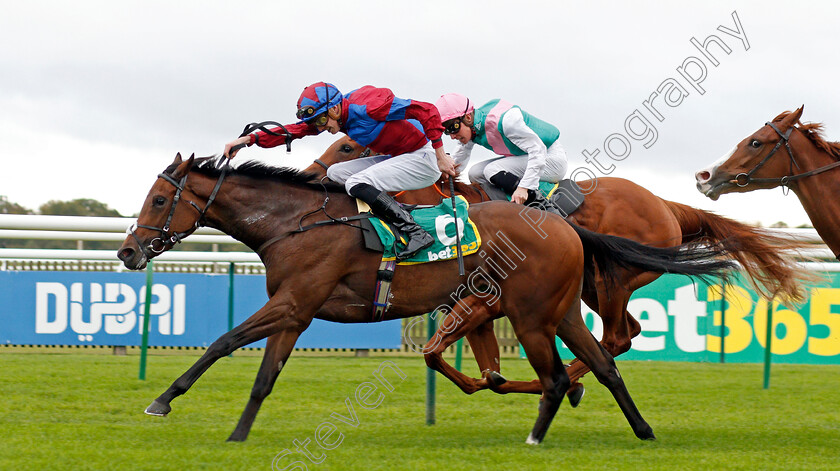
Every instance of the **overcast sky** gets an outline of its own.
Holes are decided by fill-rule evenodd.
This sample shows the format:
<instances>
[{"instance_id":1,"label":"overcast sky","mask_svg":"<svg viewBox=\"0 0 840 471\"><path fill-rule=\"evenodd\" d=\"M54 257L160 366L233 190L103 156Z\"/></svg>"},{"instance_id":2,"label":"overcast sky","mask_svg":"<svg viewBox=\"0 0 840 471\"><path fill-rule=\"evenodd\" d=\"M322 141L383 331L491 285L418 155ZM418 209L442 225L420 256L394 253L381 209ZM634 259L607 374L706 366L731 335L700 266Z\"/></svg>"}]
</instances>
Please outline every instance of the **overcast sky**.
<instances>
[{"instance_id":1,"label":"overcast sky","mask_svg":"<svg viewBox=\"0 0 840 471\"><path fill-rule=\"evenodd\" d=\"M459 92L479 103L500 97L559 127L571 168L631 179L660 196L748 222L801 224L809 221L794 195L784 197L780 189L724 197L713 203L695 190L693 175L779 113L806 104L803 120L824 122L829 140L840 140L840 95L837 91L840 4L833 2L579 2L333 1L301 2L253 1L245 3L125 1L17 2L3 0L0 30L0 149L4 164L0 177L0 195L32 209L51 199L95 198L127 215L137 213L154 178L178 153L215 154L249 122L267 120L293 123L296 100L305 85L325 79L346 92L367 84L391 88L397 96L432 102L445 92ZM249 148L236 158L258 158L279 165L306 166L337 138L327 133L295 142L292 150ZM715 44L708 46L717 66L690 43L693 37L701 43L714 34L732 51L728 54ZM637 111L630 129L642 136L646 119L657 132L636 140L625 128L625 120ZM664 84L670 84L672 104L652 95ZM686 62L686 74L706 77L695 87L676 70ZM600 168L583 158L597 149ZM627 152L616 132L632 145ZM445 139L446 150L453 151L455 142ZM474 161L490 155L476 151ZM647 99L660 116L644 106Z\"/></svg>"}]
</instances>

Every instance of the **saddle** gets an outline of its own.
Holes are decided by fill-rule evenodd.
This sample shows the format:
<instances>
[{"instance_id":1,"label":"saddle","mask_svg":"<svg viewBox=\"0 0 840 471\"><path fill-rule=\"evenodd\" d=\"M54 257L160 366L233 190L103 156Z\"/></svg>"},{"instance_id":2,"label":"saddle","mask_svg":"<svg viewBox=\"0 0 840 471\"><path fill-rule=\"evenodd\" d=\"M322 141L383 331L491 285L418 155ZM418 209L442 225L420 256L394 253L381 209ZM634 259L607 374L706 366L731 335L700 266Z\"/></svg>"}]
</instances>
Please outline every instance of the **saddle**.
<instances>
[{"instance_id":1,"label":"saddle","mask_svg":"<svg viewBox=\"0 0 840 471\"><path fill-rule=\"evenodd\" d=\"M564 179L557 183L549 193L545 195L548 200L553 203L560 209L562 214L570 215L576 211L584 201L584 194L576 182L569 179Z\"/></svg>"},{"instance_id":2,"label":"saddle","mask_svg":"<svg viewBox=\"0 0 840 471\"><path fill-rule=\"evenodd\" d=\"M561 213L567 216L575 212L584 201L584 194L578 185L570 179L564 179L557 183L539 181L539 189L544 197L560 209ZM505 200L510 201L510 195L493 185L481 183L481 187L492 200Z\"/></svg>"}]
</instances>

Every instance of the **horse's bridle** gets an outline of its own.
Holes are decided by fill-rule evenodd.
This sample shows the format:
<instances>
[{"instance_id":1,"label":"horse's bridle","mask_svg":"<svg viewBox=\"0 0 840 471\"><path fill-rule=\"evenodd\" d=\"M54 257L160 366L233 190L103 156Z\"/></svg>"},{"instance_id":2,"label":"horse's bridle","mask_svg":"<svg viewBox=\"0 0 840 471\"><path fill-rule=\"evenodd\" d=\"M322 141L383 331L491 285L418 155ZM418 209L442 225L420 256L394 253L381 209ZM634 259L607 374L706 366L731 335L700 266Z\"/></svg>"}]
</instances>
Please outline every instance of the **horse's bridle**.
<instances>
[{"instance_id":1,"label":"horse's bridle","mask_svg":"<svg viewBox=\"0 0 840 471\"><path fill-rule=\"evenodd\" d=\"M187 202L198 212L199 216L192 227L182 232L172 231L170 226L177 206L185 187L189 172L177 181L169 175L162 173L157 176L172 184L176 189L167 219L162 227L143 225L135 222L127 231L134 238L144 255L149 260L177 243L197 229L203 226L205 222L204 218L207 211L215 199L229 168L227 160L203 210L193 200ZM159 232L160 236L153 239L145 246L135 232L138 227Z\"/></svg>"},{"instance_id":2,"label":"horse's bridle","mask_svg":"<svg viewBox=\"0 0 840 471\"><path fill-rule=\"evenodd\" d=\"M154 255L160 254L169 246L173 246L194 231L203 225L206 212L214 200L225 177L230 167L228 159L221 171L220 176L203 210L194 201L187 201L191 206L198 211L199 215L193 227L184 232L170 232L170 225L174 216L175 209L180 199L180 195L184 190L189 172L178 182L170 176L163 173L159 174L157 178L162 178L173 185L176 189L171 208L165 224L161 227L142 225L135 223L126 231L131 234L147 259L151 259ZM259 123L251 123L246 125L239 137L242 137L256 130L260 130L267 134L275 136L284 136L287 152L291 151L292 134L281 124L273 121L264 121ZM160 236L154 239L145 247L136 234L136 228L143 228L160 232ZM283 135L267 128L266 125L273 125L283 130ZM245 143L233 147L230 151L232 153L244 147Z\"/></svg>"},{"instance_id":3,"label":"horse's bridle","mask_svg":"<svg viewBox=\"0 0 840 471\"><path fill-rule=\"evenodd\" d=\"M785 186L794 181L815 175L840 166L840 161L806 172L799 174L794 174L794 166L798 169L800 168L795 158L789 143L790 136L795 127L792 124L785 133L782 133L774 123L766 121L765 125L770 126L780 137L780 139L772 150L754 167L749 172L737 174L729 183L737 185L739 187L745 187L751 183L775 183ZM752 175L768 161L778 150L784 143L790 159L790 175L777 178L752 178Z\"/></svg>"}]
</instances>

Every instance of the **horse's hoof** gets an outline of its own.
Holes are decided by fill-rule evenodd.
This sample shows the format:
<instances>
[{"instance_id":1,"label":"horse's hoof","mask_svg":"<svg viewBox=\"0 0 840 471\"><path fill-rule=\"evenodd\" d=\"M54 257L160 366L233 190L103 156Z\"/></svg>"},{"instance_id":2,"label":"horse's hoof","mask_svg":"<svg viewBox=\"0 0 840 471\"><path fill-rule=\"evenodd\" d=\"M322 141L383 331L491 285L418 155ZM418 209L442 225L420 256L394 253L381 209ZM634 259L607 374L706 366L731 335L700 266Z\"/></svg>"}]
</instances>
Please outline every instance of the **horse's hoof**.
<instances>
[{"instance_id":1,"label":"horse's hoof","mask_svg":"<svg viewBox=\"0 0 840 471\"><path fill-rule=\"evenodd\" d=\"M647 426L646 430L636 432L637 439L638 438L642 440L648 440L652 441L656 440L656 438L651 428Z\"/></svg>"},{"instance_id":2,"label":"horse's hoof","mask_svg":"<svg viewBox=\"0 0 840 471\"><path fill-rule=\"evenodd\" d=\"M498 372L490 370L485 372L485 376L490 383L495 387L501 386L507 382L506 378L505 378Z\"/></svg>"},{"instance_id":3,"label":"horse's hoof","mask_svg":"<svg viewBox=\"0 0 840 471\"><path fill-rule=\"evenodd\" d=\"M145 414L155 416L165 416L171 411L171 407L167 404L162 403L156 400L145 409Z\"/></svg>"},{"instance_id":4,"label":"horse's hoof","mask_svg":"<svg viewBox=\"0 0 840 471\"><path fill-rule=\"evenodd\" d=\"M541 442L535 438L534 438L533 434L529 434L529 436L527 438L525 443L528 445L539 445Z\"/></svg>"},{"instance_id":5,"label":"horse's hoof","mask_svg":"<svg viewBox=\"0 0 840 471\"><path fill-rule=\"evenodd\" d=\"M576 408L580 403L585 393L585 387L580 383L575 389L569 392L568 397L571 407Z\"/></svg>"}]
</instances>

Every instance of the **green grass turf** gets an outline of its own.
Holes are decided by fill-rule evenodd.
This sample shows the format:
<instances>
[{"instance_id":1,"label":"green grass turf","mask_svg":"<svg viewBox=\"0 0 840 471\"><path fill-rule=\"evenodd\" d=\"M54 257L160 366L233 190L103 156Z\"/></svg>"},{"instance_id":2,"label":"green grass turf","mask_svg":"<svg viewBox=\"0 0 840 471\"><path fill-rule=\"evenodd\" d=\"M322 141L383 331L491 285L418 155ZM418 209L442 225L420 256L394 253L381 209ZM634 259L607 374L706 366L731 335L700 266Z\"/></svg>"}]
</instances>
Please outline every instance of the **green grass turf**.
<instances>
[{"instance_id":1,"label":"green grass turf","mask_svg":"<svg viewBox=\"0 0 840 471\"><path fill-rule=\"evenodd\" d=\"M4 353L0 355L0 426L0 470L216 470L269 470L276 454L310 438L309 449L325 456L318 465L295 453L280 461L277 470L292 464L296 455L311 470L555 469L654 470L782 469L787 470L840 469L840 368L833 366L774 365L770 390L762 389L762 365L646 362L618 362L628 388L659 439L653 442L637 440L608 391L589 375L584 379L588 391L580 407L572 410L565 401L541 446L523 444L537 415L536 395L498 395L485 391L468 397L438 375L437 425L426 427L424 410L426 366L415 356L354 358L292 356L262 408L247 442L225 443L246 403L260 359L256 357L224 357L205 374L188 393L172 402L173 412L165 419L143 415L143 409L199 356L150 356L147 381L137 380L138 356ZM408 376L391 391L382 390L384 397L380 406L366 411L355 402L354 393L361 382L376 381L371 373L385 360L393 361ZM332 450L324 451L314 444L315 429L327 420L336 425L344 440ZM534 374L525 360L503 359L503 371L509 379L530 379ZM345 399L351 398L359 423L356 428L331 418L332 413L348 416ZM474 364L465 362L468 374L476 374Z\"/></svg>"}]
</instances>

